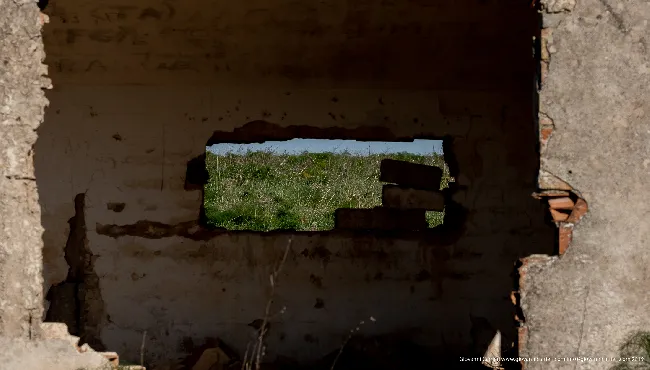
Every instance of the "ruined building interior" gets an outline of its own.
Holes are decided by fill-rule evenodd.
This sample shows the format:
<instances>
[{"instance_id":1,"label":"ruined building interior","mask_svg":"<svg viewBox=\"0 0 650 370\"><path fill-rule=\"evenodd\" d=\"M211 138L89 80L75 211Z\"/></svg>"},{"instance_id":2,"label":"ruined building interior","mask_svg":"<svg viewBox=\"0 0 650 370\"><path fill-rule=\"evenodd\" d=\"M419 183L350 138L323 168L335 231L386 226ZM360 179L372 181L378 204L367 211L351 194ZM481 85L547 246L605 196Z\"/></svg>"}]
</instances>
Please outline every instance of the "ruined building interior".
<instances>
[{"instance_id":1,"label":"ruined building interior","mask_svg":"<svg viewBox=\"0 0 650 370\"><path fill-rule=\"evenodd\" d=\"M96 351L114 351L126 362L144 362L148 369L189 368L200 353L219 341L242 357L256 332L251 323L263 318L272 288L274 300L266 344L265 362L317 365L341 347L348 334L364 322L356 334L389 341L393 350L405 343L425 349L422 355L404 355L401 360L450 368L472 368L458 361L459 356L482 356L497 330L501 333L502 354L515 357L520 353L523 316L518 293L520 259L536 254L552 256L565 252L570 235L555 226L543 193L539 195L540 153L549 118L539 118L538 93L548 68L540 3L519 0L395 1L346 0L304 1L51 0L39 2L42 14L33 1L0 1L7 12L0 20L13 36L0 43L0 50L16 56L4 64L33 79L26 82L10 69L0 73L10 88L32 98L33 106L2 94L5 146L19 149L2 152L3 170L0 192L23 202L3 202L5 240L14 241L2 264L0 335L28 338L38 336L40 322L60 322ZM445 218L443 226L419 232L354 231L294 232L223 231L206 228L202 219L205 150L208 143L248 143L306 138L402 141L421 138L443 140L445 160L455 181L445 191ZM549 189L583 202L581 194L548 173ZM276 284L268 280L290 245ZM549 2L555 16L571 9L560 2Z\"/></svg>"},{"instance_id":2,"label":"ruined building interior","mask_svg":"<svg viewBox=\"0 0 650 370\"><path fill-rule=\"evenodd\" d=\"M210 338L218 338L241 352L251 339L250 322L262 318L268 295L268 273L282 257L289 233L209 233L200 229L201 188L188 186L188 163L205 153L206 142L240 142L300 138L321 138L389 141L422 137L444 139L447 159L458 182L449 194L448 217L442 229L420 235L380 235L333 232L295 235L276 292L276 310L286 306L286 312L275 318L267 337L268 359L279 356L302 361L315 361L337 349L351 328L372 316L378 321L363 328L363 335L398 335L447 353L469 354L474 316L488 322L512 343L516 338L513 304L510 299L516 259L535 253L552 253L554 230L538 200L532 199L538 162L534 113L533 40L537 14L522 2L453 3L328 1L315 5L283 0L270 3L146 2L51 0L44 12L50 18L42 33L53 88L45 94L50 101L35 147L35 169L42 210L45 287L49 305L45 321L64 322L95 349L117 351L123 358L138 359L143 332L147 331L146 361L152 366L187 354Z\"/></svg>"}]
</instances>

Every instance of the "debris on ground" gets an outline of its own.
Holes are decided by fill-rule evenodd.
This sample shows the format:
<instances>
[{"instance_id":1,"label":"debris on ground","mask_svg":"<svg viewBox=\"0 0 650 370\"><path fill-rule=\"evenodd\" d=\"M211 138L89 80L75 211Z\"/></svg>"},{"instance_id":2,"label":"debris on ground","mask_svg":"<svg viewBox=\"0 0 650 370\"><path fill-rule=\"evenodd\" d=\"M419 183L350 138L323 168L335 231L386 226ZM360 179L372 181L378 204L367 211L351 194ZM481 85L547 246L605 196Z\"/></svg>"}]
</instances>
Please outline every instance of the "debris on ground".
<instances>
[{"instance_id":1,"label":"debris on ground","mask_svg":"<svg viewBox=\"0 0 650 370\"><path fill-rule=\"evenodd\" d=\"M98 352L93 349L86 343L79 346L79 337L69 334L68 328L65 323L51 322L41 323L42 335L43 339L50 340L64 340L70 343L71 347L75 348L79 354L90 353L96 353L104 357L112 368L123 370L147 370L142 366L120 366L119 361L119 355L115 352Z\"/></svg>"}]
</instances>

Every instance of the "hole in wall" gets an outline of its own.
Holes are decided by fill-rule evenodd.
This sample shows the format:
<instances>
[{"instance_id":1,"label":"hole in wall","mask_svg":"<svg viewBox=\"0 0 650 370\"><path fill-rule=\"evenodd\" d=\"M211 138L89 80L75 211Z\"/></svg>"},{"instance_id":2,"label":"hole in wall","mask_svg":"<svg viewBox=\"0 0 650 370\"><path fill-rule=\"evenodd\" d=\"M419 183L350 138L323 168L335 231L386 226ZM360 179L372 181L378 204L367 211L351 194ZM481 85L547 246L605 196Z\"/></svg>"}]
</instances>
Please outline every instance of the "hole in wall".
<instances>
[{"instance_id":1,"label":"hole in wall","mask_svg":"<svg viewBox=\"0 0 650 370\"><path fill-rule=\"evenodd\" d=\"M212 145L206 148L205 167L208 177L204 190L204 201L205 219L209 226L234 230L266 231L277 230L312 231L330 230L334 229L336 210L353 208L369 210L376 207L396 207L397 204L384 204L388 201L401 202L400 206L421 209L428 228L442 225L444 217L444 197L440 190L447 188L450 179L448 166L444 162L441 141L420 139L409 142L392 142L319 139L294 139L286 141L266 141L262 143L240 144L225 143ZM440 179L434 177L432 184L422 184L430 190L414 189L410 187L387 187L380 183L382 162L386 159L438 168L442 174ZM415 203L412 190L430 204ZM388 196L393 198L403 196L399 199L382 199Z\"/></svg>"}]
</instances>

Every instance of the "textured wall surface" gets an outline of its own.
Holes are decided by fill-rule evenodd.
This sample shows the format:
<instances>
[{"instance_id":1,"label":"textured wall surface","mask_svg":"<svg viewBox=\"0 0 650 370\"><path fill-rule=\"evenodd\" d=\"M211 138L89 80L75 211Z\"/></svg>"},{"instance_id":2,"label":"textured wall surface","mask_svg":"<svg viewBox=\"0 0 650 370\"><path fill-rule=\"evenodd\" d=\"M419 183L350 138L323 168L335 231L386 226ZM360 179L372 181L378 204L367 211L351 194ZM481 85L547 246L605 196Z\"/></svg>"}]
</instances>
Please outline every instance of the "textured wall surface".
<instances>
[{"instance_id":1,"label":"textured wall surface","mask_svg":"<svg viewBox=\"0 0 650 370\"><path fill-rule=\"evenodd\" d=\"M240 137L272 138L275 125L244 125L261 119L279 126L303 125L296 136L310 138L310 129L377 127L383 139L425 136L447 139L445 150L456 183L449 194L447 227L432 233L386 237L332 233L296 236L278 288L278 308L286 305L286 313L273 318L268 353L310 361L338 348L350 329L371 315L378 320L365 333L405 336L445 354L452 365L459 363L456 354L480 354L497 328L505 335L505 348L517 340L511 298L515 260L532 253L552 253L554 229L545 222L543 207L531 197L538 169L537 132L534 121L533 66L530 43L535 20L527 3L464 1L456 3L326 1L313 6L287 1L216 5L206 1L126 4L74 0L51 2L44 38L55 89L47 94L51 102L35 148L35 163L44 231L44 275L51 320L71 320L69 327L95 348L119 351L125 359L137 359L143 332L147 330L147 362L158 365L191 352L212 337L219 337L242 353L252 333L248 324L261 316L268 296L268 274L281 256L288 234L207 233L197 225L202 192L184 189L188 161L202 154L213 133L243 130ZM340 138L364 139L362 133ZM64 318L71 309L81 315Z\"/></svg>"},{"instance_id":2,"label":"textured wall surface","mask_svg":"<svg viewBox=\"0 0 650 370\"><path fill-rule=\"evenodd\" d=\"M12 337L32 337L42 314L42 270L41 251L43 243L41 239L40 209L34 176L33 153L32 147L37 138L35 131L41 122L47 102L41 89L50 83L44 75L48 72L42 62L44 54L41 38L41 26L38 9L31 1L2 1L0 3L0 85L0 334Z\"/></svg>"},{"instance_id":3,"label":"textured wall surface","mask_svg":"<svg viewBox=\"0 0 650 370\"><path fill-rule=\"evenodd\" d=\"M0 337L0 344L4 350L0 353L0 361L3 369L37 369L60 370L112 370L113 368L100 354L91 351L84 353L80 353L66 340L32 340Z\"/></svg>"},{"instance_id":4,"label":"textured wall surface","mask_svg":"<svg viewBox=\"0 0 650 370\"><path fill-rule=\"evenodd\" d=\"M555 127L542 158L542 167L565 180L582 194L589 203L589 213L576 227L571 245L564 256L530 264L525 283L527 292L522 298L528 331L527 345L521 355L530 356L612 357L622 355L619 350L634 333L650 331L648 288L650 284L650 263L647 190L649 176L650 132L648 128L650 109L647 87L650 83L650 57L648 41L650 6L647 1L608 1L585 0L577 2L565 1L550 2L573 10L568 13L547 16L550 59L547 78L541 93L540 111L549 117ZM529 363L526 369L609 369L616 363L592 362L573 362Z\"/></svg>"},{"instance_id":5,"label":"textured wall surface","mask_svg":"<svg viewBox=\"0 0 650 370\"><path fill-rule=\"evenodd\" d=\"M244 4L198 0L179 2L109 0L100 2L70 0L52 1L46 12L52 17L45 38L51 72L59 77L60 83L67 81L84 84L108 83L189 84L228 84L261 86L264 82L285 85L288 79L294 86L315 87L362 87L427 88L494 87L500 84L529 83L530 64L509 64L506 70L501 61L516 49L530 51L530 39L509 31L527 32L522 23L532 19L530 9L517 1L487 2L464 0L455 2L401 1L359 1L335 0L306 4L291 0L249 1ZM493 43L496 39L505 37L504 43ZM463 59L455 58L462 53Z\"/></svg>"}]
</instances>

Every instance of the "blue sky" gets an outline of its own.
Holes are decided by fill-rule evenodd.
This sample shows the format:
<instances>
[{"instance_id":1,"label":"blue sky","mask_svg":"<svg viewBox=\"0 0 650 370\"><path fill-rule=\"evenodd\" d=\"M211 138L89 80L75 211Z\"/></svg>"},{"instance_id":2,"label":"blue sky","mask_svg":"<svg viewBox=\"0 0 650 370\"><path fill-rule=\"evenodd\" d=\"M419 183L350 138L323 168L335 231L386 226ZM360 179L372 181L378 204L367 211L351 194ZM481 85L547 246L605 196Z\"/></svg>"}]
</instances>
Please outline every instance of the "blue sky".
<instances>
[{"instance_id":1,"label":"blue sky","mask_svg":"<svg viewBox=\"0 0 650 370\"><path fill-rule=\"evenodd\" d=\"M360 155L375 154L389 154L403 152L422 155L434 153L442 154L442 141L438 140L419 140L417 139L412 142L367 142L351 140L298 139L294 139L287 141L268 141L263 143L243 144L234 144L230 143L216 144L206 149L215 154L225 154L234 152L259 151L271 150L276 153L295 154L299 154L305 151L313 153L332 152L337 154L346 150L351 153Z\"/></svg>"}]
</instances>

